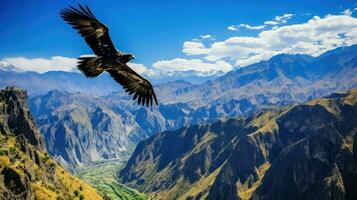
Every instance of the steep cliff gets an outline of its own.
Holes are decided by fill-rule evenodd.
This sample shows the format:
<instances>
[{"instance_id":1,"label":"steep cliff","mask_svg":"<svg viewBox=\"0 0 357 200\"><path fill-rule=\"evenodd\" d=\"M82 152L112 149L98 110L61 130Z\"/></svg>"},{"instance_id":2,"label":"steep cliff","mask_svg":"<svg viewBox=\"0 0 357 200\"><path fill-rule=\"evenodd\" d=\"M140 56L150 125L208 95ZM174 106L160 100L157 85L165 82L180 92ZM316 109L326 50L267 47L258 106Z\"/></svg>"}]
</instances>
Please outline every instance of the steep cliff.
<instances>
[{"instance_id":1,"label":"steep cliff","mask_svg":"<svg viewBox=\"0 0 357 200\"><path fill-rule=\"evenodd\" d=\"M70 94L65 92L53 91L40 98L34 98L30 100L30 105L32 112L37 118L37 122L46 142L47 151L58 161L69 170L74 171L89 165L93 162L103 159L123 159L128 157L129 153L133 151L134 145L137 141L147 137L139 127L134 117L131 113L124 111L111 109L98 98L83 94Z\"/></svg>"},{"instance_id":2,"label":"steep cliff","mask_svg":"<svg viewBox=\"0 0 357 200\"><path fill-rule=\"evenodd\" d=\"M357 126L357 89L343 93L339 93L298 105L290 106L280 109L267 109L246 118L223 120L210 124L197 125L170 132L164 132L139 143L125 167L118 175L123 182L142 191L148 192L154 199L210 199L214 200L241 199L357 199L357 194L355 188L357 181L357 159L355 146Z\"/></svg>"},{"instance_id":3,"label":"steep cliff","mask_svg":"<svg viewBox=\"0 0 357 200\"><path fill-rule=\"evenodd\" d=\"M0 199L26 200L69 199L101 199L96 190L91 187L77 178L71 175L54 162L48 155L44 147L44 142L42 136L37 128L29 111L26 102L27 95L26 92L14 87L8 87L0 92L0 185Z\"/></svg>"}]
</instances>

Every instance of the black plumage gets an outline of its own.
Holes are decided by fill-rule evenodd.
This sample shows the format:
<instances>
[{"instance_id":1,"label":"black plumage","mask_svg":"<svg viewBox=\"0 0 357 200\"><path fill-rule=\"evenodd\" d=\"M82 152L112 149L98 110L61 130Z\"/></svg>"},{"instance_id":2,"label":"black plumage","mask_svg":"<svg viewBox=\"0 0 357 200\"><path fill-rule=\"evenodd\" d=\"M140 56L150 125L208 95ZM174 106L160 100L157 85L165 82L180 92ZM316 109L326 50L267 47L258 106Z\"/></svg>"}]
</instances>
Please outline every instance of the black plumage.
<instances>
[{"instance_id":1,"label":"black plumage","mask_svg":"<svg viewBox=\"0 0 357 200\"><path fill-rule=\"evenodd\" d=\"M109 29L97 19L88 7L79 5L79 8L70 7L62 10L60 14L63 19L75 29L79 32L93 51L95 56L79 57L78 69L84 73L88 77L92 78L97 76L106 71L110 74L113 79L123 86L124 90L130 94L128 95L134 95L133 100L138 99L138 104L147 105L145 106L152 105L154 100L157 105L158 105L157 99L151 83L133 70L126 63L135 58L130 54L124 54L116 49L109 35Z\"/></svg>"}]
</instances>

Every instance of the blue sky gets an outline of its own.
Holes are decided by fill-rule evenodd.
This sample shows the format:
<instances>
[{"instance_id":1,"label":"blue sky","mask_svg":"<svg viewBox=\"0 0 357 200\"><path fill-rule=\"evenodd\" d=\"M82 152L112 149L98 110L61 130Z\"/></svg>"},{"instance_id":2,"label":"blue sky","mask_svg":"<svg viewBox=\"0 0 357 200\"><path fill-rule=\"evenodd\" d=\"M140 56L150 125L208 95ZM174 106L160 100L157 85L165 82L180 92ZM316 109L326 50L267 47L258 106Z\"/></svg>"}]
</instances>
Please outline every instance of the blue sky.
<instances>
[{"instance_id":1,"label":"blue sky","mask_svg":"<svg viewBox=\"0 0 357 200\"><path fill-rule=\"evenodd\" d=\"M279 51L273 51L258 52L257 49L261 41L254 42L247 44L247 38L251 41L257 39L261 32L296 24L303 24L317 16L323 19L328 15L349 16L342 19L349 23L354 22L356 1L334 0L309 1L277 0L273 1L261 0L237 1L132 1L128 0L108 1L17 1L1 0L0 5L0 60L12 63L14 58L23 58L19 65L32 59L53 59L54 56L68 58L75 58L81 55L92 53L80 36L58 16L59 11L68 5L74 5L80 3L89 5L96 17L109 27L111 38L119 50L132 53L136 56L135 62L139 68L179 71L192 70L202 71L202 69L213 68L208 73L219 71L217 66L226 71L258 61L266 59L277 53L304 53L323 52L322 48L332 48L326 44L321 48L311 47L310 51L290 50L310 46L306 43L297 44L276 44ZM256 49L238 49L235 53L236 46L228 46L232 41L228 39L235 39L236 45L257 45ZM354 32L353 27L335 27L341 29L342 34ZM354 38L351 38L343 44L337 40L333 46L344 45L354 43ZM316 18L317 23L331 23ZM63 65L72 64L70 60L65 60ZM340 13L348 9L352 12L345 14ZM61 67L57 68L55 63L53 70L62 69ZM337 38L326 37L333 40ZM234 54L239 54L245 56L238 56ZM59 58L58 62L62 62Z\"/></svg>"}]
</instances>

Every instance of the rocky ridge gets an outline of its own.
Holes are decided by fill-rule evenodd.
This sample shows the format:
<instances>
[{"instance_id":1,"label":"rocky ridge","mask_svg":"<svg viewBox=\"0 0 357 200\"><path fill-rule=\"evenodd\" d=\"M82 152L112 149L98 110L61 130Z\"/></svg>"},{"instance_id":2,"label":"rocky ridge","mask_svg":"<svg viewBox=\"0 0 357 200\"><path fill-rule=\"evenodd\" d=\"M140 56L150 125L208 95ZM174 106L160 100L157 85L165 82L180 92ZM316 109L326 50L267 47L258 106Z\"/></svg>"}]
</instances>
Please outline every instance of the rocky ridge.
<instances>
[{"instance_id":1,"label":"rocky ridge","mask_svg":"<svg viewBox=\"0 0 357 200\"><path fill-rule=\"evenodd\" d=\"M26 92L14 87L8 87L0 92L0 186L0 199L26 200L69 199L102 199L92 187L75 177L71 175L50 158L45 149L43 138L35 124L26 103L27 96Z\"/></svg>"},{"instance_id":2,"label":"rocky ridge","mask_svg":"<svg viewBox=\"0 0 357 200\"><path fill-rule=\"evenodd\" d=\"M149 193L151 198L158 199L210 199L214 200L243 199L356 199L357 195L355 188L357 181L357 161L355 144L357 128L357 89L342 93L337 93L301 104L290 106L280 109L266 109L249 117L232 119L192 126L174 131L163 132L139 143L125 167L118 175L123 182L141 191Z\"/></svg>"}]
</instances>

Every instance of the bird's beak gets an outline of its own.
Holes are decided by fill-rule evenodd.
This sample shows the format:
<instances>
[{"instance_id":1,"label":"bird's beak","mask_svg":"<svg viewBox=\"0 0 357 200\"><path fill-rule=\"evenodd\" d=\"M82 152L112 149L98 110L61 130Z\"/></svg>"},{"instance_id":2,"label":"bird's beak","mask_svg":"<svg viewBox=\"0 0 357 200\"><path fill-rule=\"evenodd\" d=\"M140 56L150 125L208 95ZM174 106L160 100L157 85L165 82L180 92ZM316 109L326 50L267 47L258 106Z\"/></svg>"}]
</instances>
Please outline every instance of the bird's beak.
<instances>
[{"instance_id":1,"label":"bird's beak","mask_svg":"<svg viewBox=\"0 0 357 200\"><path fill-rule=\"evenodd\" d=\"M135 58L135 56L132 56L133 61Z\"/></svg>"}]
</instances>

